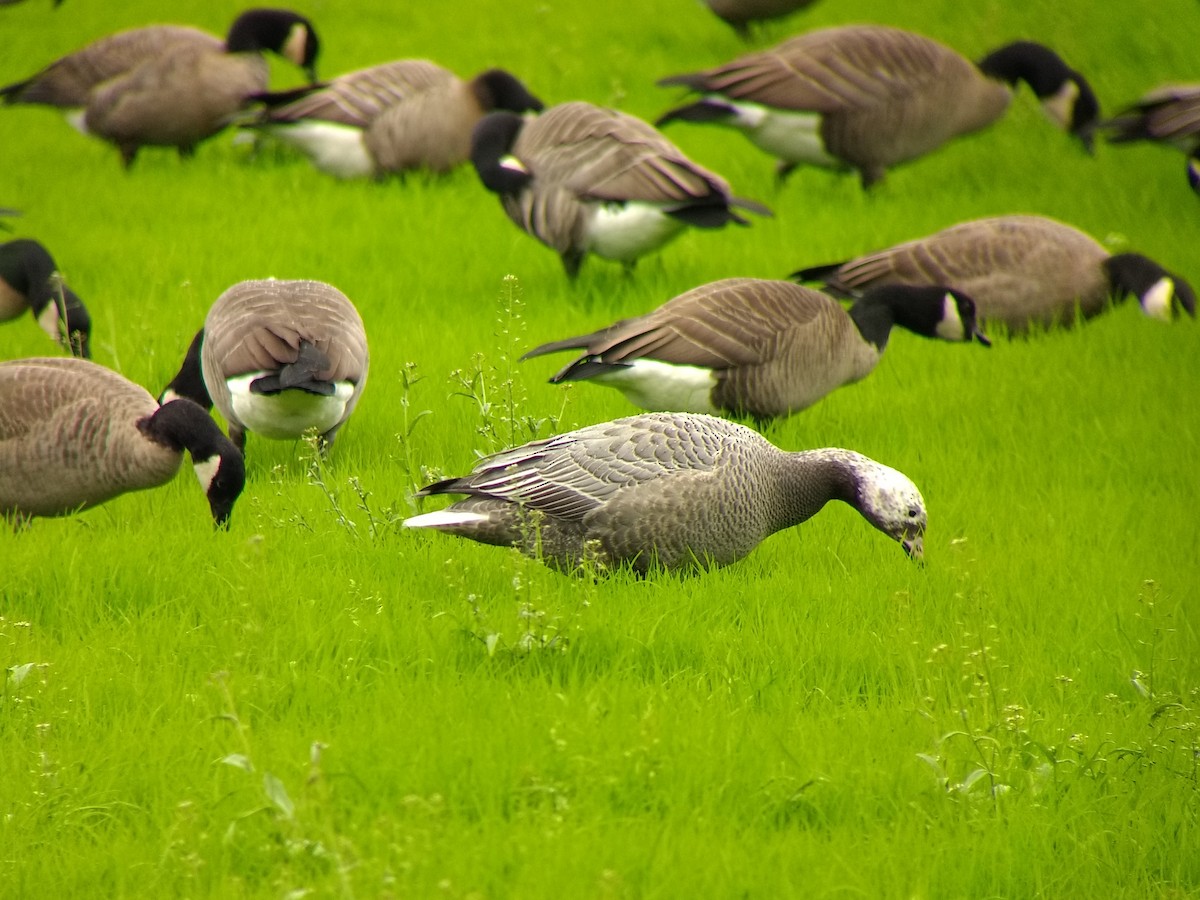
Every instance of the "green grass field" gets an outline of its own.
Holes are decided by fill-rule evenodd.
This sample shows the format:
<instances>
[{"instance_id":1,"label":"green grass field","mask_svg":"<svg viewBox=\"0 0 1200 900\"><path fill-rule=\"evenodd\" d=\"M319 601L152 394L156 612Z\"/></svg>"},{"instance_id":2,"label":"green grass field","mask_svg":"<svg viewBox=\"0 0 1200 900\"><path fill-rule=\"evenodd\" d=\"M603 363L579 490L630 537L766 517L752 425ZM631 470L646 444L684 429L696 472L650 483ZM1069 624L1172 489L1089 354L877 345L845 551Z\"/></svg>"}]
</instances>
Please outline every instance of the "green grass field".
<instances>
[{"instance_id":1,"label":"green grass field","mask_svg":"<svg viewBox=\"0 0 1200 900\"><path fill-rule=\"evenodd\" d=\"M768 541L745 561L705 576L571 580L511 552L398 528L427 478L467 471L477 453L633 411L615 391L544 383L565 359L514 360L532 345L646 311L694 285L733 275L775 277L993 213L1034 212L1063 218L1119 248L1137 249L1200 284L1200 202L1185 186L1182 155L1154 147L1099 147L1094 159L1056 131L1025 89L1001 123L896 171L869 196L853 177L803 169L777 191L770 161L737 134L679 125L669 136L777 215L750 228L686 235L628 276L595 258L572 287L554 254L514 228L468 167L444 178L342 184L295 156L212 140L190 162L151 148L127 174L112 147L79 135L48 109L0 108L0 205L22 208L14 233L43 240L93 314L95 356L156 393L171 376L210 303L234 281L268 276L317 278L336 284L358 304L372 344L371 377L361 404L324 463L306 445L248 439L248 483L228 533L215 533L193 477L0 538L0 897L564 897L1175 898L1200 896L1200 480L1200 326L1149 321L1131 301L1083 328L985 348L937 344L898 332L874 375L767 432L782 447L850 446L908 473L930 506L924 569L841 504ZM431 57L465 75L502 64L550 103L583 97L652 119L679 98L653 80L732 58L744 45L693 0L420 4L310 2L324 45L322 75L407 56ZM974 57L1018 36L1047 41L1089 78L1109 112L1159 82L1195 80L1200 8L1191 0L1138 4L885 3L828 1L757 36L763 46L802 28L881 20L933 35ZM98 35L161 18L161 4L34 0L0 11L0 83L12 82ZM54 352L29 317L0 327L4 358ZM223 32L239 3L176 3L169 18ZM273 63L277 85L297 84L299 73Z\"/></svg>"}]
</instances>

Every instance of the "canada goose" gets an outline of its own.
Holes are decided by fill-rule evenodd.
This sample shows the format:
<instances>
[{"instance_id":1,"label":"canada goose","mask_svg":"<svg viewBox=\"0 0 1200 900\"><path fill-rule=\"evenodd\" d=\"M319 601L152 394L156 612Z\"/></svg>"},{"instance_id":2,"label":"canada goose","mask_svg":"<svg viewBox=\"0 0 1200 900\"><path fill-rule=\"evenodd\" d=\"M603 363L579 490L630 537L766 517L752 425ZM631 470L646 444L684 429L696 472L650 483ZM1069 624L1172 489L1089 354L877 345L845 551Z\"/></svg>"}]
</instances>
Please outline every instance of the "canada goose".
<instances>
[{"instance_id":1,"label":"canada goose","mask_svg":"<svg viewBox=\"0 0 1200 900\"><path fill-rule=\"evenodd\" d=\"M659 86L682 85L705 95L700 100L665 113L656 124L678 120L715 123L742 130L755 145L780 159L779 173L782 178L799 163L858 170L865 187L883 179L887 168L930 152L952 138L981 129L1003 116L1018 80L1028 82L1051 117L1090 147L1099 105L1087 81L1045 46L1021 40L992 52L977 65L937 41L901 29L870 25L856 25L819 30L796 36L771 49L746 55L710 70L661 79Z\"/></svg>"},{"instance_id":2,"label":"canada goose","mask_svg":"<svg viewBox=\"0 0 1200 900\"><path fill-rule=\"evenodd\" d=\"M990 343L976 328L974 305L969 297L942 287L873 289L847 311L828 295L784 281L734 278L707 284L682 294L647 315L613 324L596 332L540 345L521 359L568 349L582 349L585 354L551 377L550 382L586 380L618 389L634 404L646 410L746 415L764 420L804 410L839 387L863 379L878 363L894 324L924 336L954 341Z\"/></svg>"},{"instance_id":3,"label":"canada goose","mask_svg":"<svg viewBox=\"0 0 1200 900\"><path fill-rule=\"evenodd\" d=\"M483 115L497 108L519 113L544 107L515 76L501 69L490 69L465 82L447 69L425 60L402 60L344 74L326 85L257 97L269 106L248 126L301 149L321 171L346 179L422 168L444 173L469 159L472 128Z\"/></svg>"},{"instance_id":4,"label":"canada goose","mask_svg":"<svg viewBox=\"0 0 1200 900\"><path fill-rule=\"evenodd\" d=\"M666 569L712 568L740 560L771 534L807 520L831 500L842 500L857 509L868 522L902 544L908 554L920 560L927 513L919 490L905 475L853 451L835 448L786 453L749 428L713 417L680 413L648 413L595 425L517 447L480 460L469 475L430 484L417 495L464 494L468 496L442 510L406 519L405 527L438 529L492 545L513 546L563 571L573 571L585 560L604 568L626 564L642 574L656 566Z\"/></svg>"},{"instance_id":5,"label":"canada goose","mask_svg":"<svg viewBox=\"0 0 1200 900\"><path fill-rule=\"evenodd\" d=\"M816 0L705 0L706 5L718 17L732 27L743 38L749 37L751 23L786 17L797 11L813 4Z\"/></svg>"},{"instance_id":6,"label":"canada goose","mask_svg":"<svg viewBox=\"0 0 1200 900\"><path fill-rule=\"evenodd\" d=\"M30 79L0 89L6 103L41 103L68 108L83 106L82 129L117 145L128 168L142 145L176 146L183 157L191 153L197 143L219 132L246 103L249 96L266 90L269 71L260 51L271 50L312 71L320 45L310 22L292 11L277 9L252 9L235 19L224 43L197 29L178 26L156 26L121 33L94 43L58 61Z\"/></svg>"},{"instance_id":7,"label":"canada goose","mask_svg":"<svg viewBox=\"0 0 1200 900\"><path fill-rule=\"evenodd\" d=\"M117 373L89 361L70 358L33 358L0 362L0 515L18 525L33 517L59 516L100 504L123 493L155 487L170 481L178 471L184 449L189 452L198 478L206 493L215 523L225 526L245 481L242 455L224 436L210 416L190 400L175 400L160 406L147 391Z\"/></svg>"},{"instance_id":8,"label":"canada goose","mask_svg":"<svg viewBox=\"0 0 1200 900\"><path fill-rule=\"evenodd\" d=\"M0 244L0 322L15 319L27 310L31 311L41 328L73 354L86 358L90 357L91 320L86 308L78 296L63 283L55 261L43 245L32 239L19 239Z\"/></svg>"},{"instance_id":9,"label":"canada goose","mask_svg":"<svg viewBox=\"0 0 1200 900\"><path fill-rule=\"evenodd\" d=\"M228 424L230 437L239 450L244 449L247 430L272 439L296 439L312 428L319 432L322 448L327 447L353 411L365 386L369 360L366 336L361 318L350 300L333 286L318 281L265 279L239 282L224 292L210 308L201 331L194 338L180 370L161 395L164 401L179 396L190 398L207 409L215 405Z\"/></svg>"},{"instance_id":10,"label":"canada goose","mask_svg":"<svg viewBox=\"0 0 1200 900\"><path fill-rule=\"evenodd\" d=\"M1071 326L1078 314L1087 320L1103 311L1110 302L1134 293L1146 315L1168 320L1182 307L1189 315L1195 315L1195 296L1189 282L1136 252L1112 255L1093 238L1068 225L1041 216L1015 215L967 221L936 233L839 264L802 269L791 276L802 281L820 281L836 292L853 293L881 284L947 284L972 296L981 321L1003 323L1011 333L1022 334L1032 327Z\"/></svg>"},{"instance_id":11,"label":"canada goose","mask_svg":"<svg viewBox=\"0 0 1200 900\"><path fill-rule=\"evenodd\" d=\"M1200 192L1200 84L1165 85L1155 89L1102 125L1108 133L1108 140L1113 143L1147 141L1173 146L1188 155L1187 172L1189 182L1194 191Z\"/></svg>"},{"instance_id":12,"label":"canada goose","mask_svg":"<svg viewBox=\"0 0 1200 900\"><path fill-rule=\"evenodd\" d=\"M733 197L723 178L694 163L650 125L635 117L584 102L570 102L552 107L535 118L525 118L509 112L492 112L475 125L470 156L484 186L499 195L506 213L519 227L559 253L569 277L575 278L588 252L632 266L638 258L660 248L687 227L718 228L728 223L747 224L731 207L771 215L762 205Z\"/></svg>"}]
</instances>

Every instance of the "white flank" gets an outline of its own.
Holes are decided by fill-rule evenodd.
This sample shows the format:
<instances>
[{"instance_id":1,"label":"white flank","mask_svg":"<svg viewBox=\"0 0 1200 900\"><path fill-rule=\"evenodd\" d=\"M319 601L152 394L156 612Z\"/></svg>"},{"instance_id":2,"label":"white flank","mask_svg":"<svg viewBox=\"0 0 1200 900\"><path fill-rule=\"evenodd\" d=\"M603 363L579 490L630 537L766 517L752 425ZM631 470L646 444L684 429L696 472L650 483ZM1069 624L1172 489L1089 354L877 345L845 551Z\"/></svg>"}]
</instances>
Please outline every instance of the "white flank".
<instances>
[{"instance_id":1,"label":"white flank","mask_svg":"<svg viewBox=\"0 0 1200 900\"><path fill-rule=\"evenodd\" d=\"M488 517L479 513L448 509L432 512L408 518L402 523L403 527L418 528L450 528L459 526L476 524L488 521Z\"/></svg>"},{"instance_id":2,"label":"white flank","mask_svg":"<svg viewBox=\"0 0 1200 900\"><path fill-rule=\"evenodd\" d=\"M1172 279L1165 277L1155 282L1143 295L1140 299L1141 306L1145 314L1153 318L1169 322L1172 317L1172 302L1174 295L1174 283Z\"/></svg>"},{"instance_id":3,"label":"white flank","mask_svg":"<svg viewBox=\"0 0 1200 900\"><path fill-rule=\"evenodd\" d=\"M821 117L820 113L784 111L749 103L733 103L737 114L728 124L743 131L752 143L771 155L792 163L804 163L832 168L843 167L842 163L826 151L820 131Z\"/></svg>"},{"instance_id":4,"label":"white flank","mask_svg":"<svg viewBox=\"0 0 1200 900\"><path fill-rule=\"evenodd\" d=\"M274 395L255 394L250 391L250 383L268 373L256 372L227 380L234 417L248 430L270 439L295 439L312 427L323 434L345 417L347 404L354 392L354 385L348 381L337 383L335 393L329 396L313 394L298 389L286 390Z\"/></svg>"},{"instance_id":5,"label":"white flank","mask_svg":"<svg viewBox=\"0 0 1200 900\"><path fill-rule=\"evenodd\" d=\"M206 494L218 472L221 460L219 456L215 456L204 460L193 460L193 467L202 488Z\"/></svg>"},{"instance_id":6,"label":"white flank","mask_svg":"<svg viewBox=\"0 0 1200 900\"><path fill-rule=\"evenodd\" d=\"M717 382L716 374L709 368L673 364L642 358L628 366L599 375L589 380L595 383L613 387L621 391L631 403L647 411L706 413L715 415L721 412L712 404L711 393Z\"/></svg>"},{"instance_id":7,"label":"white flank","mask_svg":"<svg viewBox=\"0 0 1200 900\"><path fill-rule=\"evenodd\" d=\"M942 317L936 327L937 336L948 341L962 341L967 339L964 324L960 315L955 297L948 292L944 296Z\"/></svg>"},{"instance_id":8,"label":"white flank","mask_svg":"<svg viewBox=\"0 0 1200 900\"><path fill-rule=\"evenodd\" d=\"M585 244L588 251L604 258L624 262L633 262L641 256L659 249L685 229L683 222L668 215L657 205L633 201L624 203L596 203L586 228Z\"/></svg>"},{"instance_id":9,"label":"white flank","mask_svg":"<svg viewBox=\"0 0 1200 900\"><path fill-rule=\"evenodd\" d=\"M306 120L295 123L270 125L261 129L267 134L302 151L318 169L334 176L345 179L371 176L375 170L375 165L363 142L363 130L354 127L332 123Z\"/></svg>"}]
</instances>

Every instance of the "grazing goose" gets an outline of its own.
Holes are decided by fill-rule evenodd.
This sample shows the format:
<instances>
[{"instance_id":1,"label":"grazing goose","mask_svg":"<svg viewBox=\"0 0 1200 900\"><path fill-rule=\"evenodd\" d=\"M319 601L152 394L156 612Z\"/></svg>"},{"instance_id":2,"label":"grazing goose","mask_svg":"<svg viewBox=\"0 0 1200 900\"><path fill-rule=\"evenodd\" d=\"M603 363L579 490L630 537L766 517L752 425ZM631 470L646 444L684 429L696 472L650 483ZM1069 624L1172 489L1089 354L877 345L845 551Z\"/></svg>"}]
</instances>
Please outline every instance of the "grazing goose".
<instances>
[{"instance_id":1,"label":"grazing goose","mask_svg":"<svg viewBox=\"0 0 1200 900\"><path fill-rule=\"evenodd\" d=\"M626 565L643 574L655 566L667 569L708 569L741 560L769 535L807 520L833 499L854 506L869 523L899 542L910 555L920 560L927 513L919 490L905 475L853 451L835 448L786 453L749 428L707 415L652 413L615 420L540 440L481 459L468 476L435 482L417 495L464 494L468 496L440 511L408 518L405 527L438 529L489 544L514 547L563 571L574 571L586 560L604 568Z\"/></svg>"},{"instance_id":2,"label":"grazing goose","mask_svg":"<svg viewBox=\"0 0 1200 900\"><path fill-rule=\"evenodd\" d=\"M501 69L490 69L465 82L447 69L425 60L402 60L344 74L323 86L260 96L268 106L250 126L302 150L320 170L345 179L424 168L436 172L446 172L469 159L472 128L485 113L498 109L520 113L544 107L515 76Z\"/></svg>"},{"instance_id":3,"label":"grazing goose","mask_svg":"<svg viewBox=\"0 0 1200 900\"><path fill-rule=\"evenodd\" d=\"M91 319L86 308L78 296L63 283L55 261L43 245L32 239L19 239L0 244L0 321L9 321L30 310L43 330L76 356L90 358Z\"/></svg>"},{"instance_id":4,"label":"grazing goose","mask_svg":"<svg viewBox=\"0 0 1200 900\"><path fill-rule=\"evenodd\" d=\"M816 0L705 0L706 4L715 15L732 27L744 39L750 37L750 24L768 20L782 18L813 4Z\"/></svg>"},{"instance_id":5,"label":"grazing goose","mask_svg":"<svg viewBox=\"0 0 1200 900\"><path fill-rule=\"evenodd\" d=\"M473 131L471 159L485 187L499 195L506 213L519 227L559 253L569 277L575 278L588 252L632 266L638 258L660 248L687 227L718 228L730 223L749 224L732 210L732 206L770 216L762 205L733 197L725 180L694 163L650 125L635 117L581 101L556 105L535 118L524 118L509 112L494 112L483 118Z\"/></svg>"},{"instance_id":6,"label":"grazing goose","mask_svg":"<svg viewBox=\"0 0 1200 900\"><path fill-rule=\"evenodd\" d=\"M217 525L225 525L244 484L243 458L207 413L191 401L180 399L159 406L147 391L117 373L89 361L69 358L34 358L0 362L0 516L19 524L33 517L59 516L100 504L123 493L155 487L169 482L179 469L184 449L188 451Z\"/></svg>"},{"instance_id":7,"label":"grazing goose","mask_svg":"<svg viewBox=\"0 0 1200 900\"><path fill-rule=\"evenodd\" d=\"M525 354L525 358L568 349L582 349L585 354L552 377L551 382L586 380L619 389L631 402L643 409L752 416L762 421L806 409L837 388L865 378L880 360L893 324L934 339L990 342L976 330L974 303L963 294L943 288L887 287L870 291L847 311L828 295L784 281L736 278L707 284L684 293L645 316L619 322L596 332L544 344Z\"/></svg>"},{"instance_id":8,"label":"grazing goose","mask_svg":"<svg viewBox=\"0 0 1200 900\"><path fill-rule=\"evenodd\" d=\"M716 123L742 130L757 147L779 158L781 178L801 163L858 170L865 187L882 179L889 167L926 154L951 139L985 127L1003 116L1018 80L1028 82L1052 118L1091 147L1091 133L1098 116L1098 103L1087 81L1047 48L1033 42L1014 42L988 55L977 65L932 39L892 27L858 25L819 30L794 37L771 49L746 55L710 70L661 79L658 85L682 85L705 95L700 100L665 113L656 124L679 120Z\"/></svg>"},{"instance_id":9,"label":"grazing goose","mask_svg":"<svg viewBox=\"0 0 1200 900\"><path fill-rule=\"evenodd\" d=\"M230 438L239 449L244 449L247 430L272 439L296 439L312 428L319 433L323 449L329 445L355 408L366 382L369 358L364 325L352 302L333 286L317 281L265 279L239 282L224 292L211 306L202 329L194 338L180 370L162 394L163 401L182 395L209 409L214 405L228 423Z\"/></svg>"},{"instance_id":10,"label":"grazing goose","mask_svg":"<svg viewBox=\"0 0 1200 900\"><path fill-rule=\"evenodd\" d=\"M1087 320L1106 309L1111 298L1118 301L1135 294L1145 314L1168 321L1181 308L1194 317L1196 296L1188 282L1138 253L1111 254L1093 238L1064 223L1038 216L1016 215L967 221L934 234L843 263L802 269L791 276L801 281L820 281L838 293L852 294L880 284L945 284L967 293L973 298L981 321L1005 324L1011 333L1021 334L1033 327L1071 326L1079 314Z\"/></svg>"},{"instance_id":11,"label":"grazing goose","mask_svg":"<svg viewBox=\"0 0 1200 900\"><path fill-rule=\"evenodd\" d=\"M1119 143L1146 141L1173 146L1188 156L1187 176L1192 189L1200 193L1200 84L1162 86L1146 94L1138 101L1103 124L1110 142Z\"/></svg>"}]
</instances>

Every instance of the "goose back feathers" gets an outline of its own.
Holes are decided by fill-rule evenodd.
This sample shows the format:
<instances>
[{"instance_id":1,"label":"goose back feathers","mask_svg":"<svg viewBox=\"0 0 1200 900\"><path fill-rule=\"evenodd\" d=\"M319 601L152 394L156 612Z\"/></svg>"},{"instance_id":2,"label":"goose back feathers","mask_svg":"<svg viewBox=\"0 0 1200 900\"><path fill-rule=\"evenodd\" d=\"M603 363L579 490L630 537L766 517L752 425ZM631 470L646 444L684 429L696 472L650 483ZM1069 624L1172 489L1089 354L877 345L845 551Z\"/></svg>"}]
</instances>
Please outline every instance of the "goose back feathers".
<instances>
[{"instance_id":1,"label":"goose back feathers","mask_svg":"<svg viewBox=\"0 0 1200 900\"><path fill-rule=\"evenodd\" d=\"M1197 175L1200 158L1200 84L1164 85L1150 92L1102 125L1112 143L1125 143L1139 141L1153 142L1174 147L1188 156L1188 179L1194 191L1200 192L1200 180Z\"/></svg>"},{"instance_id":2,"label":"goose back feathers","mask_svg":"<svg viewBox=\"0 0 1200 900\"><path fill-rule=\"evenodd\" d=\"M1142 255L1129 253L1113 256L1091 237L1066 224L1041 216L997 216L961 223L934 234L838 264L801 269L793 278L820 281L838 293L853 294L880 284L947 284L972 296L981 321L1003 323L1012 333L1024 333L1032 327L1070 326L1079 315L1086 319L1103 312L1111 299L1120 300L1132 292L1145 312L1155 317L1169 319L1181 309L1194 316L1196 298L1189 282Z\"/></svg>"},{"instance_id":3,"label":"goose back feathers","mask_svg":"<svg viewBox=\"0 0 1200 900\"><path fill-rule=\"evenodd\" d=\"M0 244L0 321L12 320L29 310L46 333L73 354L85 358L90 357L91 320L86 307L77 295L63 282L54 259L41 243L28 239L19 239Z\"/></svg>"},{"instance_id":4,"label":"goose back feathers","mask_svg":"<svg viewBox=\"0 0 1200 900\"><path fill-rule=\"evenodd\" d=\"M638 415L580 429L481 459L469 475L429 485L419 495L462 494L467 496L444 510L407 519L405 526L435 528L488 544L515 547L564 571L573 571L586 561L603 568L625 565L643 574L652 568L701 569L735 563L773 533L806 521L832 499L851 504L874 526L902 544L908 553L920 558L927 514L919 491L906 476L850 450L831 449L786 453L752 430L719 418L675 413Z\"/></svg>"},{"instance_id":5,"label":"goose back feathers","mask_svg":"<svg viewBox=\"0 0 1200 900\"><path fill-rule=\"evenodd\" d=\"M239 448L244 446L246 432L251 431L273 439L296 439L312 428L320 434L323 445L329 445L354 410L365 386L369 365L367 341L362 319L349 299L334 287L319 281L266 279L240 282L223 293L210 308L202 330L193 341L180 370L164 392L163 397L185 396L207 407L215 406L229 425L230 437Z\"/></svg>"},{"instance_id":6,"label":"goose back feathers","mask_svg":"<svg viewBox=\"0 0 1200 900\"><path fill-rule=\"evenodd\" d=\"M781 176L800 163L858 170L865 186L880 180L888 168L928 153L953 138L983 128L1003 116L1018 79L1030 84L1054 119L1088 142L1099 109L1089 84L1049 49L1030 42L1017 42L991 54L977 65L935 40L893 27L857 25L817 30L790 39L773 48L746 55L707 71L664 78L659 85L682 85L704 95L703 99L665 113L656 124L677 120L711 122L737 128L761 149L779 158Z\"/></svg>"},{"instance_id":7,"label":"goose back feathers","mask_svg":"<svg viewBox=\"0 0 1200 900\"><path fill-rule=\"evenodd\" d=\"M498 108L518 113L543 109L543 104L514 76L501 69L490 69L465 82L452 72L427 60L402 60L348 73L319 88L261 96L268 106L252 126L305 151L317 167L339 177L377 175L421 168L443 173L468 160L472 128L484 114Z\"/></svg>"},{"instance_id":8,"label":"goose back feathers","mask_svg":"<svg viewBox=\"0 0 1200 900\"><path fill-rule=\"evenodd\" d=\"M558 105L531 119L504 112L490 113L475 127L470 156L485 187L499 195L507 215L520 227L559 254L569 275L576 276L585 254L592 253L630 265L643 255L658 249L687 227L717 228L729 223L748 224L734 211L735 206L769 216L763 206L733 197L726 180L691 161L653 127L635 117L580 101Z\"/></svg>"},{"instance_id":9,"label":"goose back feathers","mask_svg":"<svg viewBox=\"0 0 1200 900\"><path fill-rule=\"evenodd\" d=\"M791 414L814 404L833 390L866 377L878 363L894 323L925 336L968 342L978 335L973 301L965 295L942 288L907 288L874 290L847 312L836 300L823 293L783 281L735 278L704 285L678 296L647 315L617 323L593 333L544 344L527 353L524 358L570 349L584 350L584 354L551 378L551 382L589 380L621 390L631 402L645 409L753 416L761 420Z\"/></svg>"},{"instance_id":10,"label":"goose back feathers","mask_svg":"<svg viewBox=\"0 0 1200 900\"><path fill-rule=\"evenodd\" d=\"M38 516L57 516L94 506L127 492L155 487L172 479L180 466L183 450L188 450L217 524L225 524L244 483L242 457L207 414L191 400L176 400L161 406L142 388L114 372L85 360L66 358L37 358L0 362L0 515L17 522Z\"/></svg>"}]
</instances>

